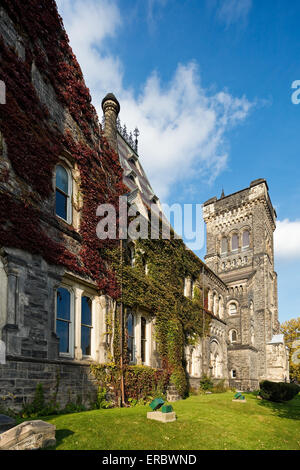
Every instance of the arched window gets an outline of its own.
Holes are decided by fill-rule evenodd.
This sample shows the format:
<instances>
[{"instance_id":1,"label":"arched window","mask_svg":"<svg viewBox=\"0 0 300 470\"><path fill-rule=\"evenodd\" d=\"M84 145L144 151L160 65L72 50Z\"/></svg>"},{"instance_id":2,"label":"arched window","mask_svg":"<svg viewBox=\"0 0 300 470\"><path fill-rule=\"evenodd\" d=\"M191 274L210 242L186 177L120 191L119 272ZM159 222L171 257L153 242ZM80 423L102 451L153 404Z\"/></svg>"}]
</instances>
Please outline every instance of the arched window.
<instances>
[{"instance_id":1,"label":"arched window","mask_svg":"<svg viewBox=\"0 0 300 470\"><path fill-rule=\"evenodd\" d=\"M146 345L147 341L146 336L146 319L143 317L141 317L141 358L143 365L146 361Z\"/></svg>"},{"instance_id":2,"label":"arched window","mask_svg":"<svg viewBox=\"0 0 300 470\"><path fill-rule=\"evenodd\" d=\"M234 251L238 250L238 236L237 234L233 234L231 240L231 247L232 251Z\"/></svg>"},{"instance_id":3,"label":"arched window","mask_svg":"<svg viewBox=\"0 0 300 470\"><path fill-rule=\"evenodd\" d=\"M81 304L81 344L82 354L85 356L91 356L91 342L92 320L92 301L89 297L83 296Z\"/></svg>"},{"instance_id":4,"label":"arched window","mask_svg":"<svg viewBox=\"0 0 300 470\"><path fill-rule=\"evenodd\" d=\"M237 304L233 302L231 302L228 307L228 311L229 315L234 315L238 313L237 308Z\"/></svg>"},{"instance_id":5,"label":"arched window","mask_svg":"<svg viewBox=\"0 0 300 470\"><path fill-rule=\"evenodd\" d=\"M135 266L135 247L133 243L131 241L127 246L127 257L130 265L133 267Z\"/></svg>"},{"instance_id":6,"label":"arched window","mask_svg":"<svg viewBox=\"0 0 300 470\"><path fill-rule=\"evenodd\" d=\"M127 350L128 354L129 362L133 362L134 360L134 319L132 313L130 312L127 317L127 324L126 324L128 340L127 343Z\"/></svg>"},{"instance_id":7,"label":"arched window","mask_svg":"<svg viewBox=\"0 0 300 470\"><path fill-rule=\"evenodd\" d=\"M67 355L73 355L73 314L72 299L70 291L65 288L61 287L57 289L56 312L56 333L59 338L59 353Z\"/></svg>"},{"instance_id":8,"label":"arched window","mask_svg":"<svg viewBox=\"0 0 300 470\"><path fill-rule=\"evenodd\" d=\"M230 339L231 343L237 342L237 331L235 330L231 330L230 333Z\"/></svg>"},{"instance_id":9,"label":"arched window","mask_svg":"<svg viewBox=\"0 0 300 470\"><path fill-rule=\"evenodd\" d=\"M221 253L223 254L227 253L227 238L225 237L223 237L221 241Z\"/></svg>"},{"instance_id":10,"label":"arched window","mask_svg":"<svg viewBox=\"0 0 300 470\"><path fill-rule=\"evenodd\" d=\"M246 230L243 232L242 241L242 247L244 248L248 248L250 243L250 235L248 230Z\"/></svg>"},{"instance_id":11,"label":"arched window","mask_svg":"<svg viewBox=\"0 0 300 470\"><path fill-rule=\"evenodd\" d=\"M61 165L57 165L56 170L56 215L63 219L69 223L71 223L71 200L72 192L71 177L69 171Z\"/></svg>"}]
</instances>

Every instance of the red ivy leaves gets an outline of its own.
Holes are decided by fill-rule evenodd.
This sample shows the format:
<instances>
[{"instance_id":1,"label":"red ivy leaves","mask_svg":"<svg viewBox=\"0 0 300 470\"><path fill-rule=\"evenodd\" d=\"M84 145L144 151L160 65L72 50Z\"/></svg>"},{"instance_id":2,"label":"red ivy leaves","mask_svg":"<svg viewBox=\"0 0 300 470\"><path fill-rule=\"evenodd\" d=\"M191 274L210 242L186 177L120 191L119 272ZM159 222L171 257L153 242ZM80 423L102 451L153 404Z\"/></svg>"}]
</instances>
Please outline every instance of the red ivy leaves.
<instances>
[{"instance_id":1,"label":"red ivy leaves","mask_svg":"<svg viewBox=\"0 0 300 470\"><path fill-rule=\"evenodd\" d=\"M30 203L25 203L16 200L7 194L0 193L0 242L2 246L11 246L42 255L48 262L64 266L70 270L89 277L97 283L99 288L115 299L119 293L115 275L104 256L104 249L117 241L102 241L97 238L96 231L97 222L96 211L98 205L104 202L113 204L117 209L119 196L128 191L122 182L122 172L117 155L109 146L106 140L100 133L96 112L91 103L89 91L85 85L79 65L69 45L67 36L53 0L3 0L3 5L22 36L26 52L26 61L19 59L14 51L9 48L0 39L1 57L1 79L5 81L7 92L7 104L0 107L0 128L5 140L10 161L17 176L28 184L34 192L39 194L41 199L47 198L53 193L52 180L55 166L58 162L63 149L67 150L78 165L80 173L80 189L83 199L81 214L80 233L82 240L79 250L73 253L61 232L57 233L55 242L44 230L41 225L39 210ZM63 135L50 119L49 112L40 101L31 80L31 69L33 61L45 80L55 89L56 97L69 112L78 125L76 134L67 132Z\"/></svg>"}]
</instances>

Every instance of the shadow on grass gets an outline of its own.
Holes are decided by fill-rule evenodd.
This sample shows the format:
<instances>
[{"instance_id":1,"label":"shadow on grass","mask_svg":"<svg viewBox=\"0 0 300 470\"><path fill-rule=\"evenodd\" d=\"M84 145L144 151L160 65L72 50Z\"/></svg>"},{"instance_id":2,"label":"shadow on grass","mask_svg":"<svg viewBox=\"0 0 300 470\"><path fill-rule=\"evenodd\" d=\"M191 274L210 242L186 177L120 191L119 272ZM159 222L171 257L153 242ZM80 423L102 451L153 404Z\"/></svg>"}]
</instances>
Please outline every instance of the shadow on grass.
<instances>
[{"instance_id":1,"label":"shadow on grass","mask_svg":"<svg viewBox=\"0 0 300 470\"><path fill-rule=\"evenodd\" d=\"M259 405L269 409L275 413L278 417L297 420L300 420L300 395L299 395L289 402L280 403L278 402L273 402L265 400L258 400Z\"/></svg>"},{"instance_id":2,"label":"shadow on grass","mask_svg":"<svg viewBox=\"0 0 300 470\"><path fill-rule=\"evenodd\" d=\"M59 429L61 430L57 430L55 434L56 440L56 445L47 447L45 450L56 450L56 449L59 445L63 443L64 439L65 439L71 435L75 433L74 432L68 429Z\"/></svg>"}]
</instances>

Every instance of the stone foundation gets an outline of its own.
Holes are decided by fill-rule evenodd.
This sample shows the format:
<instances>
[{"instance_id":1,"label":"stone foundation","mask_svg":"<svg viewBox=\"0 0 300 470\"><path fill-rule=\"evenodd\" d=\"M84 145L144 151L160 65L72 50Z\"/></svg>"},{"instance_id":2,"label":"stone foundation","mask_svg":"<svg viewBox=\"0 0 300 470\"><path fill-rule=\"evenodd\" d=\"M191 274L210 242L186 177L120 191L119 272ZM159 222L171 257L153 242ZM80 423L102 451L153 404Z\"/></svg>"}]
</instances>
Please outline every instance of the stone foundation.
<instances>
[{"instance_id":1,"label":"stone foundation","mask_svg":"<svg viewBox=\"0 0 300 470\"><path fill-rule=\"evenodd\" d=\"M42 384L46 403L54 399L56 394L56 401L62 409L70 401L74 403L80 402L87 407L92 403L96 401L97 391L97 386L92 375L88 364L83 365L74 362L41 360L26 360L7 358L7 363L4 365L0 365L0 405L5 409L9 408L16 411L20 410L25 403L31 403L33 400L37 384Z\"/></svg>"}]
</instances>

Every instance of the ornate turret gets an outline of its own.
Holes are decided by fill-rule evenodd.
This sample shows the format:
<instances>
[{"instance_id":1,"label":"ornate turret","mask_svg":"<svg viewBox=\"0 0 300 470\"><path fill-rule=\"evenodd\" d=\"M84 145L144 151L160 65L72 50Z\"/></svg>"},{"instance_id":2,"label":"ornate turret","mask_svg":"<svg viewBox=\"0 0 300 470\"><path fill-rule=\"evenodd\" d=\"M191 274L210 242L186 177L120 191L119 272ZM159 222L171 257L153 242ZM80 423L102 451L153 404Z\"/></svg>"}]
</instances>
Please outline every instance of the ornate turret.
<instances>
[{"instance_id":1,"label":"ornate turret","mask_svg":"<svg viewBox=\"0 0 300 470\"><path fill-rule=\"evenodd\" d=\"M104 115L105 120L104 129L104 133L108 141L111 146L116 152L118 151L117 144L117 119L120 109L120 105L113 93L108 93L103 99L101 103Z\"/></svg>"}]
</instances>

